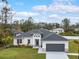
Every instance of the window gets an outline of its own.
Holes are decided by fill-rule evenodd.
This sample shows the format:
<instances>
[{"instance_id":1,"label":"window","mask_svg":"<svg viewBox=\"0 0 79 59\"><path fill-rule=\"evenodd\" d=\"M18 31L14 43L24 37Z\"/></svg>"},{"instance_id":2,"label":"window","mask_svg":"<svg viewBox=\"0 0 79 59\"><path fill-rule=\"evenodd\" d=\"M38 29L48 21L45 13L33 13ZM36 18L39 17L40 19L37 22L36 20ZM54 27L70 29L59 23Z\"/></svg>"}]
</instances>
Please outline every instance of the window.
<instances>
[{"instance_id":1,"label":"window","mask_svg":"<svg viewBox=\"0 0 79 59\"><path fill-rule=\"evenodd\" d=\"M22 43L22 39L17 39L17 44L20 45L18 44Z\"/></svg>"},{"instance_id":2,"label":"window","mask_svg":"<svg viewBox=\"0 0 79 59\"><path fill-rule=\"evenodd\" d=\"M35 33L34 36L35 37L36 37Z\"/></svg>"},{"instance_id":3,"label":"window","mask_svg":"<svg viewBox=\"0 0 79 59\"><path fill-rule=\"evenodd\" d=\"M28 44L30 44L30 39L28 39Z\"/></svg>"}]
</instances>

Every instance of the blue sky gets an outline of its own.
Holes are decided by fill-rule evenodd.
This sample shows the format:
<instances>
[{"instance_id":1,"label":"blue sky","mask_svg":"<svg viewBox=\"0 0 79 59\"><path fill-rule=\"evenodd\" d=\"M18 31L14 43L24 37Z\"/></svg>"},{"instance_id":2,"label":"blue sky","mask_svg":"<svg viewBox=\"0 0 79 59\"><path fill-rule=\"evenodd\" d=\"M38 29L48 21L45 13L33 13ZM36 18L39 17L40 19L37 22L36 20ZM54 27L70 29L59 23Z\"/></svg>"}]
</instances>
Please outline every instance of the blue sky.
<instances>
[{"instance_id":1,"label":"blue sky","mask_svg":"<svg viewBox=\"0 0 79 59\"><path fill-rule=\"evenodd\" d=\"M48 1L42 0L8 0L12 7L18 11L32 11L32 7L38 5L49 5L50 4L52 0L46 0ZM21 9L21 7L22 7L22 8Z\"/></svg>"},{"instance_id":2,"label":"blue sky","mask_svg":"<svg viewBox=\"0 0 79 59\"><path fill-rule=\"evenodd\" d=\"M71 23L75 23L79 22L79 0L8 0L9 3L14 12L15 12L14 19L19 19L17 20L24 18L25 19L29 17L30 16L32 16L36 23L37 22L51 22L55 23L56 22L61 23L61 21L65 18L66 18L70 19Z\"/></svg>"}]
</instances>

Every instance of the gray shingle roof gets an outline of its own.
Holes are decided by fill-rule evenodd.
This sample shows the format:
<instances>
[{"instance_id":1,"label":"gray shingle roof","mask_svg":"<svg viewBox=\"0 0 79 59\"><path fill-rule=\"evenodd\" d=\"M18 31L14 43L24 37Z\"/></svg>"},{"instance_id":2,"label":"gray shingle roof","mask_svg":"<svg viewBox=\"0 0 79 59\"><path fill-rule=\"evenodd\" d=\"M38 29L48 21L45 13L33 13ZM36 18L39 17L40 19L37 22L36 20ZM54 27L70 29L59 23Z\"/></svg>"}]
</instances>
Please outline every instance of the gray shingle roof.
<instances>
[{"instance_id":1,"label":"gray shingle roof","mask_svg":"<svg viewBox=\"0 0 79 59\"><path fill-rule=\"evenodd\" d=\"M19 37L29 37L34 33L36 33L43 34L43 38L44 37L50 33L47 29L40 28L42 29L35 29L21 34L22 35L16 36Z\"/></svg>"},{"instance_id":2,"label":"gray shingle roof","mask_svg":"<svg viewBox=\"0 0 79 59\"><path fill-rule=\"evenodd\" d=\"M50 32L46 29L40 28L42 29L35 29L21 34L21 35L14 37L16 38L27 37L31 37L33 33L36 33L43 34L43 36L42 40L45 41L53 41L51 40L56 41L64 41L68 40L54 33Z\"/></svg>"},{"instance_id":3,"label":"gray shingle roof","mask_svg":"<svg viewBox=\"0 0 79 59\"><path fill-rule=\"evenodd\" d=\"M44 41L69 41L67 39L59 35L54 33L50 33L50 34L43 38L41 39Z\"/></svg>"}]
</instances>

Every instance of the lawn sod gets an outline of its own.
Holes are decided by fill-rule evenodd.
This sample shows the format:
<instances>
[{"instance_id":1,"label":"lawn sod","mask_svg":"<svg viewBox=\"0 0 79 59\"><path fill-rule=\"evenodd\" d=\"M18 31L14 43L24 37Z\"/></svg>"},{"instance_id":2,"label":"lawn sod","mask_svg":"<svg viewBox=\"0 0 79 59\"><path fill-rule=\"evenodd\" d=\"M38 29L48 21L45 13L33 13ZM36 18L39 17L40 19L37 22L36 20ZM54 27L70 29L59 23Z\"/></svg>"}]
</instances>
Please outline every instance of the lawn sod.
<instances>
[{"instance_id":1,"label":"lawn sod","mask_svg":"<svg viewBox=\"0 0 79 59\"><path fill-rule=\"evenodd\" d=\"M38 49L28 48L21 48L15 47L17 48L5 48L7 49L0 48L0 59L46 59L46 55L44 54L38 54ZM79 47L78 49L78 44L74 43L74 41L73 40L69 40L69 52L72 53L76 53L77 52L78 54ZM69 56L69 59L78 59L77 56Z\"/></svg>"},{"instance_id":2,"label":"lawn sod","mask_svg":"<svg viewBox=\"0 0 79 59\"><path fill-rule=\"evenodd\" d=\"M68 55L69 59L78 59L78 56L69 56Z\"/></svg>"},{"instance_id":3,"label":"lawn sod","mask_svg":"<svg viewBox=\"0 0 79 59\"><path fill-rule=\"evenodd\" d=\"M74 40L69 40L69 53L79 53L79 43L76 43L75 44ZM75 40L78 41L79 42L79 40Z\"/></svg>"},{"instance_id":4,"label":"lawn sod","mask_svg":"<svg viewBox=\"0 0 79 59\"><path fill-rule=\"evenodd\" d=\"M27 48L8 48L6 49L0 50L0 59L45 59L45 54L38 54L38 53L37 49Z\"/></svg>"}]
</instances>

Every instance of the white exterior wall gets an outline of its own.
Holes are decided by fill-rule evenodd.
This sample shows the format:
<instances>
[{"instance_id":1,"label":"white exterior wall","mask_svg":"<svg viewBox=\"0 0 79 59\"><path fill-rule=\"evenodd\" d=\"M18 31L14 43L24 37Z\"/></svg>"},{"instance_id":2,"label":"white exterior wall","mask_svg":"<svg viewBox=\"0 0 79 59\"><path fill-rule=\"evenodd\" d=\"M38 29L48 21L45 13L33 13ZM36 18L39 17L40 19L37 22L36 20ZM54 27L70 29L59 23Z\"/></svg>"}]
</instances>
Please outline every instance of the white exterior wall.
<instances>
[{"instance_id":1,"label":"white exterior wall","mask_svg":"<svg viewBox=\"0 0 79 59\"><path fill-rule=\"evenodd\" d=\"M32 45L33 43L32 44L33 40L32 42L33 38L31 37L26 37L22 38L14 38L13 43L15 45L19 45L17 43L17 39L22 39L22 43L19 44L22 45L27 45L28 41L29 38L30 40L30 44L28 45Z\"/></svg>"},{"instance_id":2,"label":"white exterior wall","mask_svg":"<svg viewBox=\"0 0 79 59\"><path fill-rule=\"evenodd\" d=\"M68 41L43 41L43 44L42 42L43 45L42 47L45 51L46 49L46 44L65 44L65 51L68 51Z\"/></svg>"},{"instance_id":3,"label":"white exterior wall","mask_svg":"<svg viewBox=\"0 0 79 59\"><path fill-rule=\"evenodd\" d=\"M58 29L53 29L53 32L57 33L57 34L65 32L64 31L64 29L60 28L56 28Z\"/></svg>"},{"instance_id":4,"label":"white exterior wall","mask_svg":"<svg viewBox=\"0 0 79 59\"><path fill-rule=\"evenodd\" d=\"M17 45L17 41L15 37L13 40L13 45Z\"/></svg>"},{"instance_id":5,"label":"white exterior wall","mask_svg":"<svg viewBox=\"0 0 79 59\"><path fill-rule=\"evenodd\" d=\"M13 43L15 45L19 45L17 43L17 39L22 39L22 43L19 44L22 45L26 45L27 47L28 39L30 39L30 44L28 45L35 46L35 42L36 44L35 39L39 39L39 46L41 46L41 35L39 34L35 34L37 33L33 34L33 36L29 37L18 38L14 38Z\"/></svg>"},{"instance_id":6,"label":"white exterior wall","mask_svg":"<svg viewBox=\"0 0 79 59\"><path fill-rule=\"evenodd\" d=\"M39 46L41 46L41 35L37 33L36 32L33 36L33 46L35 46L35 42L36 44L35 39L39 39Z\"/></svg>"},{"instance_id":7,"label":"white exterior wall","mask_svg":"<svg viewBox=\"0 0 79 59\"><path fill-rule=\"evenodd\" d=\"M28 38L30 40L30 44L28 45L32 46L33 43L32 42L33 38L31 37L24 37L22 40L22 45L26 45L27 47L28 42Z\"/></svg>"}]
</instances>

